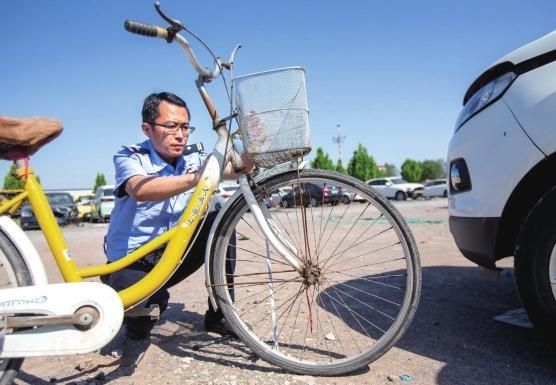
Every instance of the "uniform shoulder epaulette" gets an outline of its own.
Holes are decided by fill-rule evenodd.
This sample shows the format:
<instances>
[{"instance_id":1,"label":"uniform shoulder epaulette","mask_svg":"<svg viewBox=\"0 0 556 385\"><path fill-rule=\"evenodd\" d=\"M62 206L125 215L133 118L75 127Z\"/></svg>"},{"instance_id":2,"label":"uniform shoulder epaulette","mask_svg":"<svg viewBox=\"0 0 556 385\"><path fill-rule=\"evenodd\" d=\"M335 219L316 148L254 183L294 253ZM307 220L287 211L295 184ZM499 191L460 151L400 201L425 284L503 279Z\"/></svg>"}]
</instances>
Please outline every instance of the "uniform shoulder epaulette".
<instances>
[{"instance_id":1,"label":"uniform shoulder epaulette","mask_svg":"<svg viewBox=\"0 0 556 385\"><path fill-rule=\"evenodd\" d=\"M198 142L198 143L187 145L186 145L182 155L186 156L195 153L203 153L204 147L202 143L203 142Z\"/></svg>"},{"instance_id":2,"label":"uniform shoulder epaulette","mask_svg":"<svg viewBox=\"0 0 556 385\"><path fill-rule=\"evenodd\" d=\"M130 145L126 146L122 146L122 148L127 150L131 152L132 153L144 154L148 154L149 152L149 150L140 146L136 145Z\"/></svg>"}]
</instances>

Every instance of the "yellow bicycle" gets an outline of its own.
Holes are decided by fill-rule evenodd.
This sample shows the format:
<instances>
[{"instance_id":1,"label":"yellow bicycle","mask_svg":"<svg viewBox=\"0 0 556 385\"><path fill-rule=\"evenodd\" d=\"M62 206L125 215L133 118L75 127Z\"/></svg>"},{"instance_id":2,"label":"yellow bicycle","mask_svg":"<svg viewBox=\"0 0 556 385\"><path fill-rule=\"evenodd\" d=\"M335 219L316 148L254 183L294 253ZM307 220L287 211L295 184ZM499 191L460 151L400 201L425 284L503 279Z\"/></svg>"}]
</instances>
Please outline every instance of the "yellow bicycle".
<instances>
[{"instance_id":1,"label":"yellow bicycle","mask_svg":"<svg viewBox=\"0 0 556 385\"><path fill-rule=\"evenodd\" d=\"M80 268L71 255L43 191L25 160L18 160L16 174L24 183L24 191L0 206L0 215L16 210L25 200L29 202L65 281L75 282L116 272L165 245L164 253L154 269L138 282L118 293L126 311L146 299L169 279L180 263L188 263L186 251L218 185L223 165L231 160L239 174L240 188L220 211L211 231L206 253L206 286L214 306L221 308L229 324L244 343L265 360L294 372L317 375L335 375L352 371L380 357L400 338L409 325L416 309L420 293L421 275L418 251L408 226L394 207L367 185L351 177L334 172L306 169L299 159L311 150L304 73L301 68L287 68L233 78L232 87L234 115L221 120L205 88L205 84L218 77L223 69L232 69L236 48L227 62L215 57L215 70L208 70L199 64L188 42L180 33L184 28L181 23L164 14L157 3L156 10L171 25L167 28L126 20L127 31L179 43L199 75L196 85L215 125L218 141L207 162L199 184L177 225L118 261L105 265ZM3 276L13 287L29 284L17 279L29 267L22 263L5 263ZM259 167L248 175L242 171L239 137L243 148ZM226 272L226 252L229 246L236 247L235 272ZM21 259L14 251L0 247L0 257L7 261ZM0 245L11 239L0 231ZM232 120L238 121L238 131L231 133ZM230 242L234 232L239 235L236 243Z\"/></svg>"}]
</instances>

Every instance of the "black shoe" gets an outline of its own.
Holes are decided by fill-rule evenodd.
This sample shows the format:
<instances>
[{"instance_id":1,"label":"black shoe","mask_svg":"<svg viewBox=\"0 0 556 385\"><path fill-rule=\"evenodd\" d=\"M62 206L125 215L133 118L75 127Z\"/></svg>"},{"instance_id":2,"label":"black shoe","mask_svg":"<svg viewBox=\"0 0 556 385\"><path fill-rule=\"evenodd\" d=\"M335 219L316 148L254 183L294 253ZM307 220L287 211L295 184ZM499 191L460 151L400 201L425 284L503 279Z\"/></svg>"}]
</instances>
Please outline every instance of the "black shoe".
<instances>
[{"instance_id":1,"label":"black shoe","mask_svg":"<svg viewBox=\"0 0 556 385\"><path fill-rule=\"evenodd\" d=\"M206 331L211 332L225 336L230 336L237 339L238 338L234 331L233 331L224 317L220 311L216 312L207 311L205 314L204 325Z\"/></svg>"},{"instance_id":2,"label":"black shoe","mask_svg":"<svg viewBox=\"0 0 556 385\"><path fill-rule=\"evenodd\" d=\"M149 335L157 320L153 320L149 317L145 317L124 317L124 320L126 335L129 339L136 340L141 340L146 339Z\"/></svg>"}]
</instances>

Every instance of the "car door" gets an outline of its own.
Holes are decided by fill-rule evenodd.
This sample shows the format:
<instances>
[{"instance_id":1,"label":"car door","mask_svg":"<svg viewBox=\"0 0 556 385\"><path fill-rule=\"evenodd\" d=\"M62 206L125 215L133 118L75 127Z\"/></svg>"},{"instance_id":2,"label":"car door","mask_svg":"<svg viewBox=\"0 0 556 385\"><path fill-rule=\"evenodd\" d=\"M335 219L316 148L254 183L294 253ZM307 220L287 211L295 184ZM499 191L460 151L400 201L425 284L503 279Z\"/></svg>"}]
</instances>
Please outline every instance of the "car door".
<instances>
[{"instance_id":1,"label":"car door","mask_svg":"<svg viewBox=\"0 0 556 385\"><path fill-rule=\"evenodd\" d=\"M385 179L379 179L371 181L368 184L372 187L378 192L382 195L388 197L393 197L393 195L391 191L389 191L387 184L388 181Z\"/></svg>"}]
</instances>

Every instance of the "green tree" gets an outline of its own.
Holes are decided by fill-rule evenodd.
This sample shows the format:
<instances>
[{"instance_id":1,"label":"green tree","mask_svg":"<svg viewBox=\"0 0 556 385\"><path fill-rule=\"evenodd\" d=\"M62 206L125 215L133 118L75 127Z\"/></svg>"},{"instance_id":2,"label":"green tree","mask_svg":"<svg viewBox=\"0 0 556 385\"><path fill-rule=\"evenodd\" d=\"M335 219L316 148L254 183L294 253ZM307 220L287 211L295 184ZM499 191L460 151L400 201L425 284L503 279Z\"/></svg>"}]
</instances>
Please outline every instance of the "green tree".
<instances>
[{"instance_id":1,"label":"green tree","mask_svg":"<svg viewBox=\"0 0 556 385\"><path fill-rule=\"evenodd\" d=\"M105 177L103 174L104 173L97 173L97 175L96 175L93 189L93 193L96 193L97 188L103 185L107 185Z\"/></svg>"},{"instance_id":2,"label":"green tree","mask_svg":"<svg viewBox=\"0 0 556 385\"><path fill-rule=\"evenodd\" d=\"M328 155L324 152L322 148L318 147L317 150L316 156L311 162L311 167L315 169L334 170L335 168L333 162Z\"/></svg>"},{"instance_id":3,"label":"green tree","mask_svg":"<svg viewBox=\"0 0 556 385\"><path fill-rule=\"evenodd\" d=\"M369 155L366 148L363 145L359 144L348 164L347 170L348 174L363 181L376 177L380 174L376 163L373 157Z\"/></svg>"},{"instance_id":4,"label":"green tree","mask_svg":"<svg viewBox=\"0 0 556 385\"><path fill-rule=\"evenodd\" d=\"M4 182L3 189L23 189L24 185L23 181L20 180L13 176L14 171L15 172L16 168L15 164L12 164L11 168L5 176L4 178Z\"/></svg>"},{"instance_id":5,"label":"green tree","mask_svg":"<svg viewBox=\"0 0 556 385\"><path fill-rule=\"evenodd\" d=\"M430 180L442 178L445 174L443 166L438 160L425 160L421 162L422 169L421 180Z\"/></svg>"},{"instance_id":6,"label":"green tree","mask_svg":"<svg viewBox=\"0 0 556 385\"><path fill-rule=\"evenodd\" d=\"M422 168L421 163L415 160L411 159L406 159L401 167L401 174L404 179L409 182L418 182L421 180Z\"/></svg>"},{"instance_id":7,"label":"green tree","mask_svg":"<svg viewBox=\"0 0 556 385\"><path fill-rule=\"evenodd\" d=\"M384 165L385 172L383 173L385 177L395 176L399 175L398 169L397 168L394 164L386 163Z\"/></svg>"},{"instance_id":8,"label":"green tree","mask_svg":"<svg viewBox=\"0 0 556 385\"><path fill-rule=\"evenodd\" d=\"M344 167L341 160L342 159L338 159L335 169L338 172L344 174L346 174L347 170Z\"/></svg>"}]
</instances>

